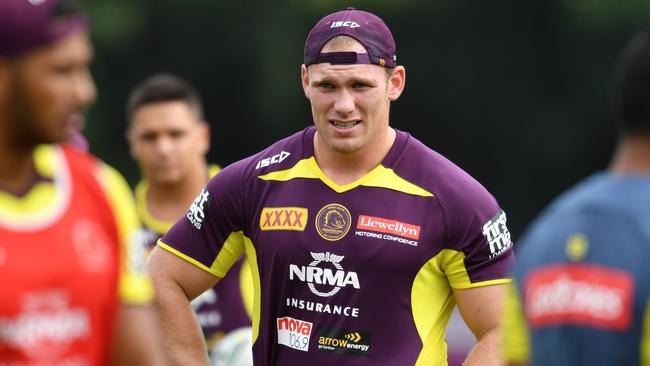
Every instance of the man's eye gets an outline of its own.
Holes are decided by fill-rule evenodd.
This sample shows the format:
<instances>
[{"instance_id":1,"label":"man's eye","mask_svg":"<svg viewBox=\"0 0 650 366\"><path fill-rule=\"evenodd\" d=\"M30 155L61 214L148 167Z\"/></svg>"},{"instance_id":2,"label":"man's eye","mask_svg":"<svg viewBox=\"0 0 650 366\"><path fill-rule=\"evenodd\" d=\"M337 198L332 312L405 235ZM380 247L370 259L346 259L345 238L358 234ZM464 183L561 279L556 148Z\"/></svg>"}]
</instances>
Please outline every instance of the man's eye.
<instances>
[{"instance_id":1,"label":"man's eye","mask_svg":"<svg viewBox=\"0 0 650 366\"><path fill-rule=\"evenodd\" d=\"M53 70L58 74L70 74L74 72L75 71L75 67L72 65L68 65L70 64L66 65L62 65L56 66Z\"/></svg>"},{"instance_id":2,"label":"man's eye","mask_svg":"<svg viewBox=\"0 0 650 366\"><path fill-rule=\"evenodd\" d=\"M353 88L365 88L369 87L369 85L365 83L354 83L353 86Z\"/></svg>"},{"instance_id":3,"label":"man's eye","mask_svg":"<svg viewBox=\"0 0 650 366\"><path fill-rule=\"evenodd\" d=\"M174 130L169 133L170 137L174 138L175 139L183 137L185 135L185 131L179 130Z\"/></svg>"},{"instance_id":4,"label":"man's eye","mask_svg":"<svg viewBox=\"0 0 650 366\"><path fill-rule=\"evenodd\" d=\"M155 141L157 137L156 134L147 134L149 133L140 135L140 140L149 142L154 141Z\"/></svg>"},{"instance_id":5,"label":"man's eye","mask_svg":"<svg viewBox=\"0 0 650 366\"><path fill-rule=\"evenodd\" d=\"M328 89L333 89L335 88L334 84L330 83L320 83L317 85L321 88Z\"/></svg>"}]
</instances>

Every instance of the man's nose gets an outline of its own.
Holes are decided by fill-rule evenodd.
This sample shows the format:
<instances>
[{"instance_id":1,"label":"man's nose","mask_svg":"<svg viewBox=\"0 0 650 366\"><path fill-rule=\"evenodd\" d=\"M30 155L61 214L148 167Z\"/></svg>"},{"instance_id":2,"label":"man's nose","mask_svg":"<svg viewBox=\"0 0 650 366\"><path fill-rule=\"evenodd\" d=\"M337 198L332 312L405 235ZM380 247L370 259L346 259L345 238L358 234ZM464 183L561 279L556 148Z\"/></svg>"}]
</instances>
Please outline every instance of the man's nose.
<instances>
[{"instance_id":1,"label":"man's nose","mask_svg":"<svg viewBox=\"0 0 650 366\"><path fill-rule=\"evenodd\" d=\"M75 74L74 87L75 97L80 104L84 107L91 103L96 99L97 93L96 87L94 81L90 72L87 68L82 69Z\"/></svg>"},{"instance_id":2,"label":"man's nose","mask_svg":"<svg viewBox=\"0 0 650 366\"><path fill-rule=\"evenodd\" d=\"M341 88L337 95L334 108L337 113L344 116L352 113L355 109L355 104L354 97L350 91L345 88Z\"/></svg>"}]
</instances>

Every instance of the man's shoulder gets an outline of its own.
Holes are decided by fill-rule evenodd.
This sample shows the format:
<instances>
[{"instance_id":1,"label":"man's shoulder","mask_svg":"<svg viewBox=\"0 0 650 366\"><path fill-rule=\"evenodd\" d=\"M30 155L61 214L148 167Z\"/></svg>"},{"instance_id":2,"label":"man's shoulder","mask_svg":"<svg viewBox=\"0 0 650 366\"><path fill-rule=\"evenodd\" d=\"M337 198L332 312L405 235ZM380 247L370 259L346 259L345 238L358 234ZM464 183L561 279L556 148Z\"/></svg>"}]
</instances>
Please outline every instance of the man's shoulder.
<instances>
[{"instance_id":1,"label":"man's shoulder","mask_svg":"<svg viewBox=\"0 0 650 366\"><path fill-rule=\"evenodd\" d=\"M558 196L540 215L540 219L564 220L568 217L579 217L587 215L593 217L598 216L610 220L621 219L625 220L635 215L650 215L650 197L642 193L650 189L650 179L638 180L640 179L611 176L605 173L597 173L582 180Z\"/></svg>"},{"instance_id":2,"label":"man's shoulder","mask_svg":"<svg viewBox=\"0 0 650 366\"><path fill-rule=\"evenodd\" d=\"M36 147L33 152L33 156L36 169L38 175L51 180L54 185L59 188L62 184L72 180L85 185L96 185L98 173L104 165L98 158L85 151L80 150L68 144L43 144Z\"/></svg>"},{"instance_id":3,"label":"man's shoulder","mask_svg":"<svg viewBox=\"0 0 650 366\"><path fill-rule=\"evenodd\" d=\"M576 253L589 253L588 261L604 264L625 263L623 253L634 253L633 256L646 257L650 252L650 199L647 195L650 179L645 178L643 182L634 178L630 179L599 173L581 181L555 199L526 229L521 237L517 260L517 273L519 278L532 268L565 261ZM645 189L646 195L638 194Z\"/></svg>"},{"instance_id":4,"label":"man's shoulder","mask_svg":"<svg viewBox=\"0 0 650 366\"><path fill-rule=\"evenodd\" d=\"M398 139L404 140L398 156L392 158L388 167L393 169L397 175L431 192L442 201L449 199L454 201L463 200L471 201L483 197L491 197L488 191L475 178L442 154L427 146L414 137L398 130Z\"/></svg>"},{"instance_id":5,"label":"man's shoulder","mask_svg":"<svg viewBox=\"0 0 650 366\"><path fill-rule=\"evenodd\" d=\"M592 215L595 211L589 213L590 209L583 211L583 207L589 207L596 203L598 198L595 194L596 184L593 180L588 179L579 182L558 196L536 216L526 229L519 244L523 247L529 247L533 248L538 244L533 244L539 241L549 241L547 246L560 245L564 244L550 239L556 236L561 236L560 231L564 228L569 231L573 231L578 230L580 218L587 214ZM584 226L580 230L585 231Z\"/></svg>"},{"instance_id":6,"label":"man's shoulder","mask_svg":"<svg viewBox=\"0 0 650 366\"><path fill-rule=\"evenodd\" d=\"M79 179L97 181L102 182L103 176L107 174L112 177L116 177L123 179L117 170L96 156L87 151L81 150L73 146L66 144L59 145L54 145L59 149L66 160L70 169L71 173Z\"/></svg>"}]
</instances>

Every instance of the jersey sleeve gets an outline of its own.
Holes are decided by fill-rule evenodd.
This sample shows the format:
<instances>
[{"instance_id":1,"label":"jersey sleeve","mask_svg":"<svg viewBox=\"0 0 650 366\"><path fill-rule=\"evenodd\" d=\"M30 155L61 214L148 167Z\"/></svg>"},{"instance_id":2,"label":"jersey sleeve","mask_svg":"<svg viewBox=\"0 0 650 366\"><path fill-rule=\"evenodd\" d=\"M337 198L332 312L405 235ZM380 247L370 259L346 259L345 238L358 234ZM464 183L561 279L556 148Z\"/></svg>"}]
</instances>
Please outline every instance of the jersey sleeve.
<instances>
[{"instance_id":1,"label":"jersey sleeve","mask_svg":"<svg viewBox=\"0 0 650 366\"><path fill-rule=\"evenodd\" d=\"M467 174L456 178L456 182L447 185L446 189L439 197L445 219L446 233L446 248L450 250L446 253L444 266L447 277L451 287L459 289L470 288L510 282L509 271L511 266L514 262L511 235L507 227L507 216L489 192Z\"/></svg>"},{"instance_id":2,"label":"jersey sleeve","mask_svg":"<svg viewBox=\"0 0 650 366\"><path fill-rule=\"evenodd\" d=\"M235 165L222 170L212 178L193 202L186 215L176 222L163 238L158 241L159 246L196 266L217 277L222 278L244 251L243 222L244 201L243 196L243 177Z\"/></svg>"},{"instance_id":3,"label":"jersey sleeve","mask_svg":"<svg viewBox=\"0 0 650 366\"><path fill-rule=\"evenodd\" d=\"M131 192L124 178L113 168L101 162L97 178L104 189L110 205L112 207L121 247L120 274L118 285L118 295L122 303L147 303L153 298L153 289L150 281L144 270L144 259L145 253L137 242L137 233L140 226Z\"/></svg>"}]
</instances>

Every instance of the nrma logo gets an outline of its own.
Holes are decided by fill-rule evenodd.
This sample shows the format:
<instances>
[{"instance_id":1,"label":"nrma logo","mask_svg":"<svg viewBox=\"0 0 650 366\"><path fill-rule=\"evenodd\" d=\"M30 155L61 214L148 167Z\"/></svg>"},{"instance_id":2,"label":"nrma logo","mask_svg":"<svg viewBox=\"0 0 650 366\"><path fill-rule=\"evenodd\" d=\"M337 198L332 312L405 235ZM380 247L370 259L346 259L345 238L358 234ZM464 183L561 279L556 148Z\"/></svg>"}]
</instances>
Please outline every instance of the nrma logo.
<instances>
[{"instance_id":1,"label":"nrma logo","mask_svg":"<svg viewBox=\"0 0 650 366\"><path fill-rule=\"evenodd\" d=\"M344 258L344 256L335 255L328 252L324 253L316 253L310 252L311 255L314 260L307 266L300 266L291 264L289 270L289 280L297 280L307 283L310 290L315 294L322 297L329 297L334 295L340 291L343 287L351 286L360 290L360 284L358 276L356 272L349 271L345 272L340 263ZM316 288L318 284L319 288L328 287L330 291L324 292ZM324 267L324 263L329 263L335 268Z\"/></svg>"}]
</instances>

